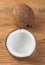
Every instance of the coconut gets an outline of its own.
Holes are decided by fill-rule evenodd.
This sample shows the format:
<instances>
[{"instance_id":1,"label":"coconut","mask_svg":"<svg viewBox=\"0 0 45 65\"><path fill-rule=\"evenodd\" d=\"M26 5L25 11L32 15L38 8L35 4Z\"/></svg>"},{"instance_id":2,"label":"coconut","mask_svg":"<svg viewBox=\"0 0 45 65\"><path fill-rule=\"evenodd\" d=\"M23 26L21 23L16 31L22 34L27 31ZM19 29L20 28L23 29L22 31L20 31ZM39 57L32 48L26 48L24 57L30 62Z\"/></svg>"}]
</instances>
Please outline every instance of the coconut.
<instances>
[{"instance_id":1,"label":"coconut","mask_svg":"<svg viewBox=\"0 0 45 65\"><path fill-rule=\"evenodd\" d=\"M14 24L19 28L24 28L31 27L33 23L34 19L34 14L32 8L25 4L21 4L23 3L17 5L13 8L14 20L15 18Z\"/></svg>"}]
</instances>

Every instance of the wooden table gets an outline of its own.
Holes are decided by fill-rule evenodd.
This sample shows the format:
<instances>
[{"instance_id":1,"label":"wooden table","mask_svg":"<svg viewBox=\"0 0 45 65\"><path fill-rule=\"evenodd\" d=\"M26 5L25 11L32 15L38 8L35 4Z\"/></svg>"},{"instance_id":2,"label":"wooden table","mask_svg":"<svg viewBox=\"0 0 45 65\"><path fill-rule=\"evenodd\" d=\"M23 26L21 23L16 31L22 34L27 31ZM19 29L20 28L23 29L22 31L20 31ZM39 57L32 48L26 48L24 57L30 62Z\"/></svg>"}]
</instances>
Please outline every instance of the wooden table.
<instances>
[{"instance_id":1,"label":"wooden table","mask_svg":"<svg viewBox=\"0 0 45 65\"><path fill-rule=\"evenodd\" d=\"M45 0L0 0L0 65L45 65ZM28 29L30 31L35 35L37 42L36 52L34 54L30 59L30 57L21 59L15 58L10 55L7 50L5 44L6 38L9 33L14 30L17 29L16 25L14 25L15 19L14 21L14 17L12 11L13 7L17 4L19 4L20 3L24 3L30 6L33 10L35 15L35 19L34 22L35 22L32 26L32 27Z\"/></svg>"}]
</instances>

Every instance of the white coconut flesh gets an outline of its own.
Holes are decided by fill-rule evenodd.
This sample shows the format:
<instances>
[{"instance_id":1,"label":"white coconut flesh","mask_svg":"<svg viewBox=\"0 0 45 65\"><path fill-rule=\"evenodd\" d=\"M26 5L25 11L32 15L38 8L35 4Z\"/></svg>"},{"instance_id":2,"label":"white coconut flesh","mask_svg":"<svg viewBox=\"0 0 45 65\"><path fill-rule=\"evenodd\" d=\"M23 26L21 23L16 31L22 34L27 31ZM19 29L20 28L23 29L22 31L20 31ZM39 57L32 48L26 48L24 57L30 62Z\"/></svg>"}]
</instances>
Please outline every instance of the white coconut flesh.
<instances>
[{"instance_id":1,"label":"white coconut flesh","mask_svg":"<svg viewBox=\"0 0 45 65\"><path fill-rule=\"evenodd\" d=\"M26 57L31 55L35 49L36 43L35 37L34 37L32 33L24 29L19 29L21 30L17 30L12 32L8 35L6 42L6 45L8 50L13 56L20 57Z\"/></svg>"}]
</instances>

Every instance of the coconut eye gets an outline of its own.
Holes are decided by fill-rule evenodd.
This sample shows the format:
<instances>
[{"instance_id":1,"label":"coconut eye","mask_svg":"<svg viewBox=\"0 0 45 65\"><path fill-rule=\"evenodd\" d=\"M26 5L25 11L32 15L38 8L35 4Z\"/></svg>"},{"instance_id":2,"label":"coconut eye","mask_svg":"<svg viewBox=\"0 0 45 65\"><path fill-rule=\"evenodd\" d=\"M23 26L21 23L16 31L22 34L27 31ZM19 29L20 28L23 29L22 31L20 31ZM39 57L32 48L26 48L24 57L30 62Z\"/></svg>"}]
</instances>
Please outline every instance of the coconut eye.
<instances>
[{"instance_id":1,"label":"coconut eye","mask_svg":"<svg viewBox=\"0 0 45 65\"><path fill-rule=\"evenodd\" d=\"M31 27L33 26L28 24L26 27Z\"/></svg>"},{"instance_id":2,"label":"coconut eye","mask_svg":"<svg viewBox=\"0 0 45 65\"><path fill-rule=\"evenodd\" d=\"M29 24L26 26L29 27Z\"/></svg>"}]
</instances>

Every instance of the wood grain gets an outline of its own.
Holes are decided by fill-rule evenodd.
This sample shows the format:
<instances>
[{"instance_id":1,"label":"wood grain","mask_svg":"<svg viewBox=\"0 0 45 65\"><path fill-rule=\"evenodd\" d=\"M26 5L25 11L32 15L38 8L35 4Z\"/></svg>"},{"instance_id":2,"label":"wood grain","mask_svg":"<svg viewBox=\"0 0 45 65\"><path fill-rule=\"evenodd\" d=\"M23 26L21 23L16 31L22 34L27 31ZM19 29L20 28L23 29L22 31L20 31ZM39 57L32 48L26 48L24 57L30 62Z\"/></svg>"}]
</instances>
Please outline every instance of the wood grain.
<instances>
[{"instance_id":1,"label":"wood grain","mask_svg":"<svg viewBox=\"0 0 45 65\"><path fill-rule=\"evenodd\" d=\"M0 0L0 65L45 65L45 0ZM20 3L24 3L28 5L33 9L35 16L34 25L33 23L32 27L27 30L31 31L35 36L37 41L36 53L35 51L34 55L30 58L31 57L27 58L20 59L12 57L8 52L5 46L5 43L7 35L13 30L17 29L16 25L14 25L14 21L15 22L12 10L15 5Z\"/></svg>"}]
</instances>

